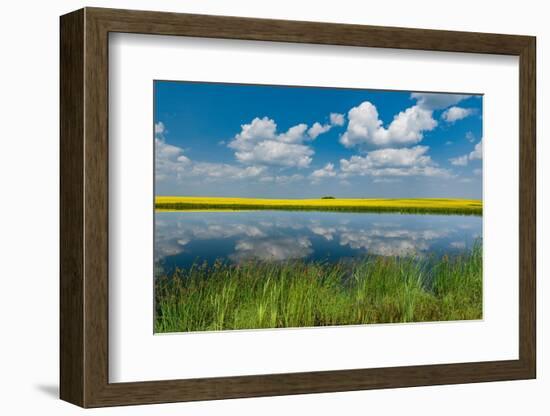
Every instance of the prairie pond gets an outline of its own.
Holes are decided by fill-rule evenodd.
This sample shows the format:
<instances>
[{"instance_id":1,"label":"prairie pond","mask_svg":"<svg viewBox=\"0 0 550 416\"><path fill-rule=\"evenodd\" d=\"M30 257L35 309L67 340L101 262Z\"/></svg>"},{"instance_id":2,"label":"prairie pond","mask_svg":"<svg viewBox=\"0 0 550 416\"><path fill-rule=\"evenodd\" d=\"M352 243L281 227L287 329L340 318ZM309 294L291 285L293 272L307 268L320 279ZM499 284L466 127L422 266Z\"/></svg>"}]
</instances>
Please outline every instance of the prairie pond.
<instances>
[{"instance_id":1,"label":"prairie pond","mask_svg":"<svg viewBox=\"0 0 550 416\"><path fill-rule=\"evenodd\" d=\"M334 263L367 255L401 257L421 257L459 254L472 248L475 241L482 237L482 216L379 213L361 213L298 211L252 211L212 212L174 211L176 212L155 212L155 261L158 273L171 274L176 268L183 269L189 268L192 264L213 263L217 260L233 264L237 264L247 260L274 261L298 260Z\"/></svg>"},{"instance_id":2,"label":"prairie pond","mask_svg":"<svg viewBox=\"0 0 550 416\"><path fill-rule=\"evenodd\" d=\"M482 216L385 214L300 211L251 211L245 212L181 211L177 212L156 212L155 217L155 332L179 332L242 329L280 328L379 323L463 320L482 318L482 251L481 246Z\"/></svg>"}]
</instances>

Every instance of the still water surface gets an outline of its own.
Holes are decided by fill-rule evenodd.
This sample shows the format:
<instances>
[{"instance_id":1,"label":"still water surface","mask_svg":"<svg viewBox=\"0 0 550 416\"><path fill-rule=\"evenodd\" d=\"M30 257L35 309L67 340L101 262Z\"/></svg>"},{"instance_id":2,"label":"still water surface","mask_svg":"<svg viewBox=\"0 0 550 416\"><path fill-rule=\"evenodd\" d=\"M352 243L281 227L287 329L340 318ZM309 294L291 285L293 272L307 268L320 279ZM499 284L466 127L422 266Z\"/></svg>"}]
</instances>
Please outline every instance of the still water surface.
<instances>
[{"instance_id":1,"label":"still water surface","mask_svg":"<svg viewBox=\"0 0 550 416\"><path fill-rule=\"evenodd\" d=\"M251 259L282 261L291 259L316 260L331 262L353 258L367 254L385 256L417 256L453 254L470 248L476 240L482 237L482 216L357 213L297 211L187 212L155 212L155 262L166 274L177 268L188 268L195 262L213 262L218 259L232 263L237 263Z\"/></svg>"}]
</instances>

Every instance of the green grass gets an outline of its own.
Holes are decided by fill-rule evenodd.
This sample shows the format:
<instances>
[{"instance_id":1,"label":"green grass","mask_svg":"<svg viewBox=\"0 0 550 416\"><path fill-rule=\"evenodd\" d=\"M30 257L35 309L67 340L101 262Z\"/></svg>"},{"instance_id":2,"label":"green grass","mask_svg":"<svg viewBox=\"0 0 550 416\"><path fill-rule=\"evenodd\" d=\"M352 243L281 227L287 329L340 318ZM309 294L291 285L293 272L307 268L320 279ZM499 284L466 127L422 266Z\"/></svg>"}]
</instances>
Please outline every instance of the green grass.
<instances>
[{"instance_id":1,"label":"green grass","mask_svg":"<svg viewBox=\"0 0 550 416\"><path fill-rule=\"evenodd\" d=\"M238 265L222 263L196 265L188 270L177 270L171 277L161 276L155 280L155 332L176 332L271 328L305 327L335 325L410 322L482 319L482 252L480 244L476 244L472 250L458 256L426 259L371 256L349 262L330 263L297 261L279 262L265 262L253 261Z\"/></svg>"}]
</instances>

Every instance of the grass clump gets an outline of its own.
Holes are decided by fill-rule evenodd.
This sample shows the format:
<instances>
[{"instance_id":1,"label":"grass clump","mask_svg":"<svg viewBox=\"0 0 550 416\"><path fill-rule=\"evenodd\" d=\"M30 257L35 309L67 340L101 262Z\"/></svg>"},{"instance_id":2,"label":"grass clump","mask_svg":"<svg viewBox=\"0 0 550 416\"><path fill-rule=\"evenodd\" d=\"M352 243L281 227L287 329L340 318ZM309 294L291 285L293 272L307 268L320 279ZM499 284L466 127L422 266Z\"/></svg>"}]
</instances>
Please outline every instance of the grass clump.
<instances>
[{"instance_id":1,"label":"grass clump","mask_svg":"<svg viewBox=\"0 0 550 416\"><path fill-rule=\"evenodd\" d=\"M280 262L252 261L237 265L219 262L196 265L187 270L177 270L170 276L159 276L155 282L155 332L177 332L245 329L304 327L338 325L482 319L482 251L479 243L473 249L458 256L430 259L368 256L353 261L333 263L295 261Z\"/></svg>"}]
</instances>

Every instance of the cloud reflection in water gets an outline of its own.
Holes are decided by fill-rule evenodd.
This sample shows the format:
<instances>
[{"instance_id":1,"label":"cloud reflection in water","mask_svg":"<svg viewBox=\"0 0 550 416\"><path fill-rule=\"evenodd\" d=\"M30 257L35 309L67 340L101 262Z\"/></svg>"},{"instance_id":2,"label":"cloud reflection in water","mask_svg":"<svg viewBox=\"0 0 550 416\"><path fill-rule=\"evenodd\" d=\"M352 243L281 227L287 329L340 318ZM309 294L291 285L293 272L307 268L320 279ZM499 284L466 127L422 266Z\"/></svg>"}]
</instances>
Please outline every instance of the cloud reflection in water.
<instances>
[{"instance_id":1,"label":"cloud reflection in water","mask_svg":"<svg viewBox=\"0 0 550 416\"><path fill-rule=\"evenodd\" d=\"M166 260L173 266L186 267L193 261L218 258L237 263L249 259L281 261L295 259L336 261L343 258L369 254L385 256L422 256L435 252L442 253L460 251L472 245L475 238L481 234L481 217L421 215L335 213L315 212L258 211L254 212L168 212L156 213L155 244L155 261Z\"/></svg>"}]
</instances>

